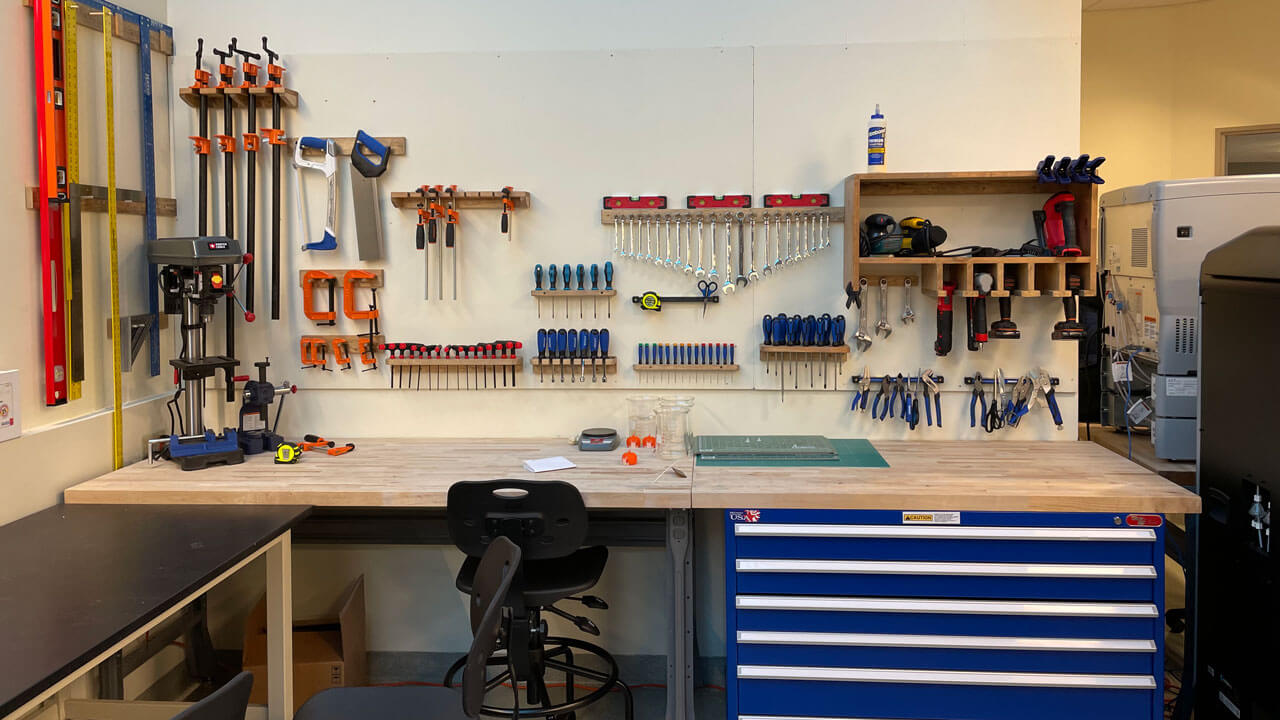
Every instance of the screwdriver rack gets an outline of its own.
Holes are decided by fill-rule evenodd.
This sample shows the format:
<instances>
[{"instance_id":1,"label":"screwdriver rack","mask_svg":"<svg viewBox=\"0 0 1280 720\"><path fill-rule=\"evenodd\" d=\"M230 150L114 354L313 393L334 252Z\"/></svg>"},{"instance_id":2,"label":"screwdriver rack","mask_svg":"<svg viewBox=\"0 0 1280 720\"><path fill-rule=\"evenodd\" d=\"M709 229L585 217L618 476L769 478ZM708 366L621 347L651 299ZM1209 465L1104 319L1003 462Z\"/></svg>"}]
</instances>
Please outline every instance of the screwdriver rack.
<instances>
[{"instance_id":1,"label":"screwdriver rack","mask_svg":"<svg viewBox=\"0 0 1280 720\"><path fill-rule=\"evenodd\" d=\"M428 390L474 390L510 388L516 388L516 377L523 367L523 359L518 353L513 356L490 358L389 358L384 362L391 368L391 387L398 389L422 389L422 381L425 374ZM403 384L407 373L409 382L408 388ZM417 387L413 387L416 373Z\"/></svg>"},{"instance_id":2,"label":"screwdriver rack","mask_svg":"<svg viewBox=\"0 0 1280 720\"><path fill-rule=\"evenodd\" d=\"M587 377L592 382L608 382L607 378L611 374L617 376L618 358L611 355L604 357L542 357L530 357L530 368L538 371L540 382L557 382L557 376L563 384L588 382Z\"/></svg>"},{"instance_id":3,"label":"screwdriver rack","mask_svg":"<svg viewBox=\"0 0 1280 720\"><path fill-rule=\"evenodd\" d=\"M658 383L681 384L695 383L704 385L713 383L730 385L731 374L740 371L740 366L735 362L736 344L722 343L641 343L637 345L637 362L632 367L644 383L651 384Z\"/></svg>"},{"instance_id":4,"label":"screwdriver rack","mask_svg":"<svg viewBox=\"0 0 1280 720\"><path fill-rule=\"evenodd\" d=\"M585 301L590 300L593 305L593 318L598 318L598 300L602 298L606 299L606 317L611 319L612 298L617 297L617 291L612 289L606 290L597 290L585 289L581 290L572 289L568 290L531 290L530 295L538 300L539 314L540 319L544 300L549 302L552 320L556 318L556 307L559 303L560 299L564 299L565 310L563 317L568 318L570 313L570 306L574 299L578 300L580 313L578 318L585 319Z\"/></svg>"}]
</instances>

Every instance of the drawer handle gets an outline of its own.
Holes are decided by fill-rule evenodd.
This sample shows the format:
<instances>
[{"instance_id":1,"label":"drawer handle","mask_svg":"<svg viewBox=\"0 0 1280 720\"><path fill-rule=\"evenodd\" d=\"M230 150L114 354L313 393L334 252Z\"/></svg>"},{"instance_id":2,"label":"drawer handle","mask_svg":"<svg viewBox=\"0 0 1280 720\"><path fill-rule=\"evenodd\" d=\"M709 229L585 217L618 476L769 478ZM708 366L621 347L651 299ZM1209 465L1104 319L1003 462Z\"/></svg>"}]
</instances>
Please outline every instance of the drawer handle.
<instances>
[{"instance_id":1,"label":"drawer handle","mask_svg":"<svg viewBox=\"0 0 1280 720\"><path fill-rule=\"evenodd\" d=\"M1029 527L856 525L822 524L762 524L734 523L734 535L748 537L870 538L877 539L950 539L995 540L1072 541L1151 542L1156 541L1156 532L1149 528L1051 528Z\"/></svg>"},{"instance_id":2,"label":"drawer handle","mask_svg":"<svg viewBox=\"0 0 1280 720\"><path fill-rule=\"evenodd\" d=\"M864 574L1019 577L1052 578L1151 579L1158 577L1155 568L1149 565L1126 565L1033 563L929 562L828 560L751 559L737 559L736 568L739 572Z\"/></svg>"},{"instance_id":3,"label":"drawer handle","mask_svg":"<svg viewBox=\"0 0 1280 720\"><path fill-rule=\"evenodd\" d=\"M794 666L760 666L744 665L737 668L737 678L745 680L789 680L810 681L1004 686L1009 687L1045 687L1095 689L1130 689L1151 690L1155 689L1155 679L1149 675L1123 675L1001 672L816 667Z\"/></svg>"},{"instance_id":4,"label":"drawer handle","mask_svg":"<svg viewBox=\"0 0 1280 720\"><path fill-rule=\"evenodd\" d=\"M966 600L813 596L756 595L737 595L735 599L736 609L743 610L831 611L864 612L1051 616L1074 617L1105 617L1150 619L1159 616L1155 604L1145 603L1117 603L1038 601Z\"/></svg>"},{"instance_id":5,"label":"drawer handle","mask_svg":"<svg viewBox=\"0 0 1280 720\"><path fill-rule=\"evenodd\" d=\"M749 631L737 631L738 644L767 645L812 645L846 647L877 647L955 649L1089 652L1130 652L1155 653L1156 645L1151 639L1106 639L982 636L801 632Z\"/></svg>"}]
</instances>

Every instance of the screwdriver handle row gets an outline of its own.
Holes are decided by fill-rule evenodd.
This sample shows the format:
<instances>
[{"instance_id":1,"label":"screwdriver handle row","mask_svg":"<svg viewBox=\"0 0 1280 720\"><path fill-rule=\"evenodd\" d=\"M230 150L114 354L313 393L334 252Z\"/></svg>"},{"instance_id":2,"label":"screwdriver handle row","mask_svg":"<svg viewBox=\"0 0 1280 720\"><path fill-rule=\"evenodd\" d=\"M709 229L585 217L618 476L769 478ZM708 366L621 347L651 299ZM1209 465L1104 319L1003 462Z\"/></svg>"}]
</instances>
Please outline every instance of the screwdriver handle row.
<instances>
[{"instance_id":1,"label":"screwdriver handle row","mask_svg":"<svg viewBox=\"0 0 1280 720\"><path fill-rule=\"evenodd\" d=\"M574 329L538 329L537 334L538 359L572 358L577 359L607 357L610 343L610 333L608 329L585 329L580 330Z\"/></svg>"},{"instance_id":2,"label":"screwdriver handle row","mask_svg":"<svg viewBox=\"0 0 1280 720\"><path fill-rule=\"evenodd\" d=\"M791 346L839 346L845 344L846 320L843 315L832 316L826 313L820 316L810 315L806 316L781 314L777 315L763 315L762 322L765 345Z\"/></svg>"},{"instance_id":3,"label":"screwdriver handle row","mask_svg":"<svg viewBox=\"0 0 1280 720\"><path fill-rule=\"evenodd\" d=\"M736 344L732 343L640 343L637 348L637 362L642 365L735 365Z\"/></svg>"},{"instance_id":4,"label":"screwdriver handle row","mask_svg":"<svg viewBox=\"0 0 1280 720\"><path fill-rule=\"evenodd\" d=\"M534 274L535 290L601 290L600 283L602 274L599 264L591 264L588 271L587 266L581 263L576 265L576 272L568 263L558 266L553 263L546 270L542 264L534 265ZM603 278L605 285L603 290L613 290L614 269L611 261L604 262ZM544 276L548 282L544 289ZM572 283L576 276L576 288ZM589 278L590 287L586 287ZM558 288L559 282L564 283Z\"/></svg>"},{"instance_id":5,"label":"screwdriver handle row","mask_svg":"<svg viewBox=\"0 0 1280 720\"><path fill-rule=\"evenodd\" d=\"M384 343L379 346L379 350L387 352L389 359L506 359L515 357L515 351L523 348L522 342L510 340L501 340L467 345L450 345L415 343Z\"/></svg>"}]
</instances>

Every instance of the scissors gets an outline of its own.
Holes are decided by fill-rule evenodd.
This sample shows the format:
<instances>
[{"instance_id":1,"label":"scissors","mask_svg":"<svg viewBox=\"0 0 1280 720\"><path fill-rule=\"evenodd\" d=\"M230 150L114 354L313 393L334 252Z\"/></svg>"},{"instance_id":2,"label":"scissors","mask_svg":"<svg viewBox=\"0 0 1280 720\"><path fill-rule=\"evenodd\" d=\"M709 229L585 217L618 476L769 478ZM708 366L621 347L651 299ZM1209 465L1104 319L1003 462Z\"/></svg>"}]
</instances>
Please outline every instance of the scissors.
<instances>
[{"instance_id":1,"label":"scissors","mask_svg":"<svg viewBox=\"0 0 1280 720\"><path fill-rule=\"evenodd\" d=\"M703 280L698 281L698 287L703 299L703 316L705 316L708 300L718 291L718 285L715 281Z\"/></svg>"}]
</instances>

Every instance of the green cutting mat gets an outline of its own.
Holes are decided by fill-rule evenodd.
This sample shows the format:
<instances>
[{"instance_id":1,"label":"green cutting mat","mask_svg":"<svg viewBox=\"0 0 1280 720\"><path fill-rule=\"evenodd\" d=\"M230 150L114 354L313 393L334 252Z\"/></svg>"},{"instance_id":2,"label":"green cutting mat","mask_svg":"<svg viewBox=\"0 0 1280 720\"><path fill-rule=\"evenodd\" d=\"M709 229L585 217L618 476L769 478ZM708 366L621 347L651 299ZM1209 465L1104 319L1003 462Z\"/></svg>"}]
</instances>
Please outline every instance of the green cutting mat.
<instances>
[{"instance_id":1,"label":"green cutting mat","mask_svg":"<svg viewBox=\"0 0 1280 720\"><path fill-rule=\"evenodd\" d=\"M839 455L837 460L771 459L767 460L751 459L738 460L714 459L698 459L696 464L708 467L875 467L888 468L888 464L867 439L830 439Z\"/></svg>"}]
</instances>

